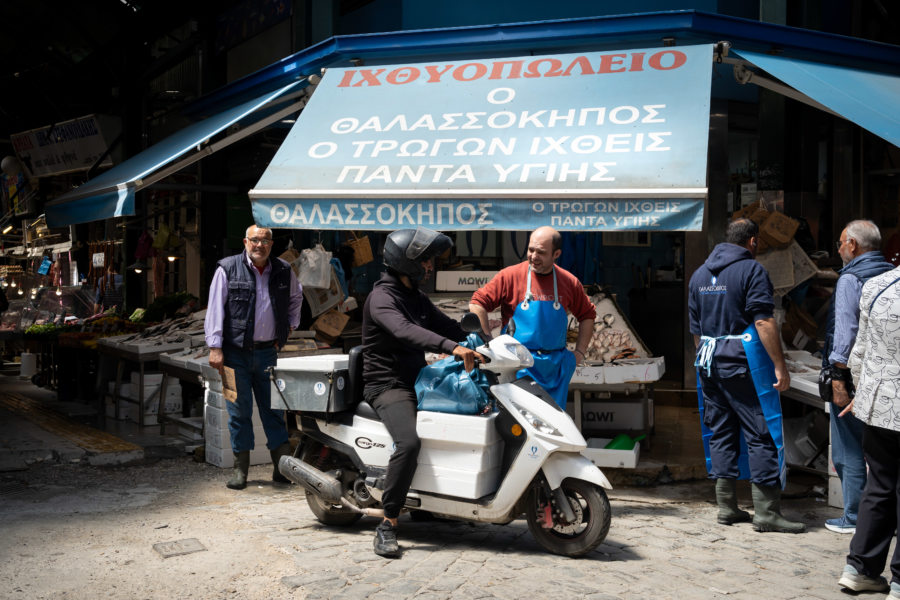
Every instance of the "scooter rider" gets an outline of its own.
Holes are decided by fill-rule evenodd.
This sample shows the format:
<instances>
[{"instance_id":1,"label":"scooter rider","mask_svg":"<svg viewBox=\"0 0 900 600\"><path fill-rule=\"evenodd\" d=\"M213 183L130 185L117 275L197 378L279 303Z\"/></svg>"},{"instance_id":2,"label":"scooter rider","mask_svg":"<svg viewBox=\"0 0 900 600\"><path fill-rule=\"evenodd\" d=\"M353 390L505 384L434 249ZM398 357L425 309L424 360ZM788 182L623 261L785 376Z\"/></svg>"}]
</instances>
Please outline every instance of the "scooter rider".
<instances>
[{"instance_id":1,"label":"scooter rider","mask_svg":"<svg viewBox=\"0 0 900 600\"><path fill-rule=\"evenodd\" d=\"M417 285L433 272L433 258L452 248L452 241L446 236L426 228L397 230L388 236L384 245L383 260L387 270L375 285L364 304L362 326L364 398L372 405L393 439L395 448L388 464L382 499L385 519L376 529L373 549L377 555L396 558L399 554L396 530L399 515L416 470L420 441L416 431L417 402L414 386L419 370L426 365L424 351L452 354L464 361L465 371L472 371L480 354L455 343L467 337L459 324L439 311Z\"/></svg>"}]
</instances>

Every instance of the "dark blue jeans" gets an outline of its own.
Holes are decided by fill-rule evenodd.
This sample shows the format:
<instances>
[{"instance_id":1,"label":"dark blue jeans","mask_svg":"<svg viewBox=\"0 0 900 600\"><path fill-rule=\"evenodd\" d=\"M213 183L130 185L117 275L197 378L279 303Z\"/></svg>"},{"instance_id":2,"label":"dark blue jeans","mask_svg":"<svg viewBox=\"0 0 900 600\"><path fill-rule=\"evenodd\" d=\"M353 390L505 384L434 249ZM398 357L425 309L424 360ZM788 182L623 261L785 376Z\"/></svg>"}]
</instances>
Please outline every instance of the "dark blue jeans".
<instances>
[{"instance_id":1,"label":"dark blue jeans","mask_svg":"<svg viewBox=\"0 0 900 600\"><path fill-rule=\"evenodd\" d=\"M841 418L837 415L844 409L832 403L830 417L832 452L832 461L841 483L844 507L844 517L851 524L856 524L861 496L866 485L867 471L862 444L864 424L850 412Z\"/></svg>"},{"instance_id":2,"label":"dark blue jeans","mask_svg":"<svg viewBox=\"0 0 900 600\"><path fill-rule=\"evenodd\" d=\"M274 347L256 350L244 350L227 346L223 348L224 365L234 369L237 392L237 402L226 402L228 413L232 447L234 452L250 451L255 448L254 431L252 420L253 400L255 396L257 408L267 439L267 447L272 451L288 441L288 435L284 417L284 411L271 409L271 383L267 368L277 363L277 352Z\"/></svg>"}]
</instances>

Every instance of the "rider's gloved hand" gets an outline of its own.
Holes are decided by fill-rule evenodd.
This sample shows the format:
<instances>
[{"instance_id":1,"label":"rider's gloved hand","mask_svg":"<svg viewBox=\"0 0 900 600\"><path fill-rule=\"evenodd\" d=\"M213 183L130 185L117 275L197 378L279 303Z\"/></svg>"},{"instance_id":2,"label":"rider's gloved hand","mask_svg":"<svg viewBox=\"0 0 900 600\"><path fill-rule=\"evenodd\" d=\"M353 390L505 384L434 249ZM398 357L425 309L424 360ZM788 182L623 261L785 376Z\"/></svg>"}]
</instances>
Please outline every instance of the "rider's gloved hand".
<instances>
[{"instance_id":1,"label":"rider's gloved hand","mask_svg":"<svg viewBox=\"0 0 900 600\"><path fill-rule=\"evenodd\" d=\"M484 357L473 350L457 345L454 349L452 353L454 356L463 361L466 372L470 372L474 369L476 360L485 362Z\"/></svg>"}]
</instances>

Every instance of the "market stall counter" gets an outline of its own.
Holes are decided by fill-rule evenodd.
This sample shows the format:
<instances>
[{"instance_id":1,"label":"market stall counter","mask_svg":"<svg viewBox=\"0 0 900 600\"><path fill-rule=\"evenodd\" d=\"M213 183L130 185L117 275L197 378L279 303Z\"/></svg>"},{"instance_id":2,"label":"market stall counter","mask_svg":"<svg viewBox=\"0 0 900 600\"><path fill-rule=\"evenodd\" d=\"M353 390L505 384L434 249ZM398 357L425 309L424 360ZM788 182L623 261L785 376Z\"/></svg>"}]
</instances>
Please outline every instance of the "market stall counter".
<instances>
[{"instance_id":1,"label":"market stall counter","mask_svg":"<svg viewBox=\"0 0 900 600\"><path fill-rule=\"evenodd\" d=\"M98 383L103 413L122 420L124 405L136 405L135 411L130 420L135 420L140 426L155 425L160 405L165 415L167 402L172 399L171 390L166 390L167 396L159 395L164 375L158 370L150 374L149 368L157 366L161 356L165 353L204 345L203 326L205 311L198 311L187 316L168 320L137 333L99 339L97 347L101 356L112 360L115 365L115 377L112 382L105 378L102 369L98 369ZM123 378L126 368L132 369L131 381L123 384ZM148 414L148 409L157 409Z\"/></svg>"}]
</instances>

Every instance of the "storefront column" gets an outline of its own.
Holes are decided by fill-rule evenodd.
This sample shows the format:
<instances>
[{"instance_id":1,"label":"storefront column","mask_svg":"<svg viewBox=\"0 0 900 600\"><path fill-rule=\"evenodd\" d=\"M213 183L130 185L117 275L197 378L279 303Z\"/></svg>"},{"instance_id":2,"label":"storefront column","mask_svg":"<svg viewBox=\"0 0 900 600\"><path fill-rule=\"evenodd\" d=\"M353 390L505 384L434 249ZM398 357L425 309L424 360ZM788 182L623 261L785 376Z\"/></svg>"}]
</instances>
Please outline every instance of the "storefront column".
<instances>
[{"instance_id":1,"label":"storefront column","mask_svg":"<svg viewBox=\"0 0 900 600\"><path fill-rule=\"evenodd\" d=\"M705 207L703 232L686 232L685 237L685 284L684 289L685 299L684 306L687 307L687 283L695 270L701 266L714 246L724 238L724 232L730 215L727 204L729 188L728 141L728 101L712 98L711 102L709 136L708 165L708 199ZM695 372L693 365L695 353L692 333L690 333L687 314L685 314L684 343L684 387L690 389L696 387Z\"/></svg>"}]
</instances>

